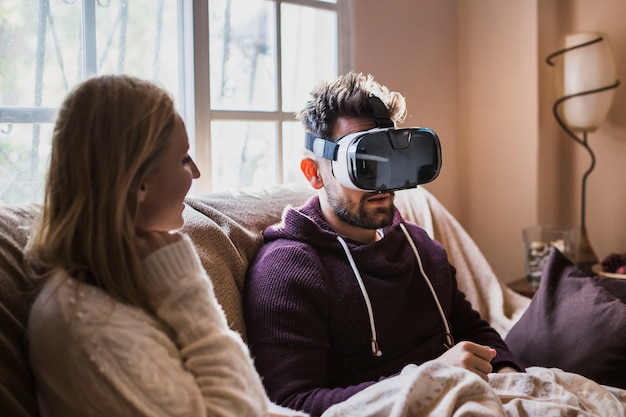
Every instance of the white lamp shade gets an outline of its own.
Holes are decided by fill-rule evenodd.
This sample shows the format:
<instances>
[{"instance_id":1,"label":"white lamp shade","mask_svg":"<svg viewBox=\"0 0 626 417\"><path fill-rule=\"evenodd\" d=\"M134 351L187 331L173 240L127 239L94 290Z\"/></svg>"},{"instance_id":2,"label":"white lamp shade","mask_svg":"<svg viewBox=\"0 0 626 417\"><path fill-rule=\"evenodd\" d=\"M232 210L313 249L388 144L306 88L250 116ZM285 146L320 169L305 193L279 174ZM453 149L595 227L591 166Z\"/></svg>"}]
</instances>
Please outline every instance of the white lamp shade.
<instances>
[{"instance_id":1,"label":"white lamp shade","mask_svg":"<svg viewBox=\"0 0 626 417\"><path fill-rule=\"evenodd\" d=\"M563 95L569 95L612 85L616 80L616 72L614 59L607 36L599 32L583 32L567 34L564 39L564 47L569 48L602 37L602 41L566 52L563 56ZM574 130L585 131L594 131L606 117L612 103L614 94L614 88L603 92L576 97L566 100L563 104L563 118L569 127Z\"/></svg>"}]
</instances>

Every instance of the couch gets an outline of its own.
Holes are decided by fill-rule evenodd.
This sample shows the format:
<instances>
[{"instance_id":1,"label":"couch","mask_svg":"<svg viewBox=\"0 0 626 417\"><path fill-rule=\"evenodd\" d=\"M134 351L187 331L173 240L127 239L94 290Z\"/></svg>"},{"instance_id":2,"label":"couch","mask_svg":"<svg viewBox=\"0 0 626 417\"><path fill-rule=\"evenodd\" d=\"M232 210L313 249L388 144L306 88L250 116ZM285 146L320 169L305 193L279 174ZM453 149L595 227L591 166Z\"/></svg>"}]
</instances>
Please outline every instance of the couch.
<instances>
[{"instance_id":1,"label":"couch","mask_svg":"<svg viewBox=\"0 0 626 417\"><path fill-rule=\"evenodd\" d=\"M184 214L185 224L182 231L188 234L195 244L203 264L214 283L216 295L223 307L230 326L245 338L246 332L241 306L241 292L248 263L262 244L261 232L269 225L279 220L285 206L302 204L315 192L306 184L287 184L278 186L244 189L187 198ZM34 385L28 363L25 332L30 307L39 286L25 275L23 264L23 251L32 223L40 208L36 204L0 205L0 415L24 417L38 415ZM474 306L492 325L504 337L528 307L531 300L512 291L498 280L478 248L460 225L431 193L422 187L396 193L396 204L406 219L424 227L428 233L447 248L451 263L457 268L458 283Z\"/></svg>"}]
</instances>

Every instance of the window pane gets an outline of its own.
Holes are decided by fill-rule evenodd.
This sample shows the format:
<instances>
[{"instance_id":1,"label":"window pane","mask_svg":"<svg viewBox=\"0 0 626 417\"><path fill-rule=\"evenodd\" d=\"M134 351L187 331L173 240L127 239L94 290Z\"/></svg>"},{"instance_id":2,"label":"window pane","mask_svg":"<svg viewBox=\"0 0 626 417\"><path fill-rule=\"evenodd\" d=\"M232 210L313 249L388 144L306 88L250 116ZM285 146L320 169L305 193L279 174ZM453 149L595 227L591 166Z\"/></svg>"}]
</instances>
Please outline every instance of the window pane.
<instances>
[{"instance_id":1,"label":"window pane","mask_svg":"<svg viewBox=\"0 0 626 417\"><path fill-rule=\"evenodd\" d=\"M276 45L274 31L275 19L272 2L255 0L210 0L209 5L210 67L211 108L222 110L259 110L272 111L276 110L276 73L275 69Z\"/></svg>"},{"instance_id":2,"label":"window pane","mask_svg":"<svg viewBox=\"0 0 626 417\"><path fill-rule=\"evenodd\" d=\"M80 1L55 0L2 0L0 11L0 106L33 106L58 107L65 96L74 85L83 79L83 66L81 46L81 21L82 9ZM170 0L133 0L111 0L104 2L96 1L96 43L99 66L98 73L127 73L160 82L178 98L178 53L177 2Z\"/></svg>"},{"instance_id":3,"label":"window pane","mask_svg":"<svg viewBox=\"0 0 626 417\"><path fill-rule=\"evenodd\" d=\"M44 177L47 166L52 127L53 114L72 87L84 78L85 71L82 47L82 0L0 0L0 200L13 203L33 201L41 202ZM178 32L178 0L93 0L96 22L86 20L85 24L96 33L96 39L87 40L88 48L94 48L99 64L98 73L125 73L156 81L174 94L177 104L182 102L179 92L179 77Z\"/></svg>"},{"instance_id":4,"label":"window pane","mask_svg":"<svg viewBox=\"0 0 626 417\"><path fill-rule=\"evenodd\" d=\"M71 87L77 80L80 73L80 63L78 56L80 45L80 31L81 3L58 0L49 0L49 8L44 7L40 9L40 4L47 4L38 0L3 0L0 5L0 93L0 106L40 106L57 107Z\"/></svg>"},{"instance_id":5,"label":"window pane","mask_svg":"<svg viewBox=\"0 0 626 417\"><path fill-rule=\"evenodd\" d=\"M304 107L310 90L322 80L332 80L338 75L337 50L337 21L336 12L289 4L281 4L282 25L281 29L282 49L283 111L289 112L298 110Z\"/></svg>"},{"instance_id":6,"label":"window pane","mask_svg":"<svg viewBox=\"0 0 626 417\"><path fill-rule=\"evenodd\" d=\"M276 166L276 122L217 121L213 121L211 125L211 135L213 191L220 191L255 185L271 185L277 183Z\"/></svg>"},{"instance_id":7,"label":"window pane","mask_svg":"<svg viewBox=\"0 0 626 417\"><path fill-rule=\"evenodd\" d=\"M97 2L96 13L96 34L98 55L98 73L123 73L157 81L177 98L179 94L179 74L177 2L170 0L112 0L105 2Z\"/></svg>"},{"instance_id":8,"label":"window pane","mask_svg":"<svg viewBox=\"0 0 626 417\"><path fill-rule=\"evenodd\" d=\"M300 122L285 122L283 125L283 162L284 182L301 182L306 180L300 168L300 164L304 151L304 130Z\"/></svg>"},{"instance_id":9,"label":"window pane","mask_svg":"<svg viewBox=\"0 0 626 417\"><path fill-rule=\"evenodd\" d=\"M43 198L43 180L49 159L50 141L52 134L52 124L1 124L0 129L0 204L15 204L25 202L41 202Z\"/></svg>"}]
</instances>

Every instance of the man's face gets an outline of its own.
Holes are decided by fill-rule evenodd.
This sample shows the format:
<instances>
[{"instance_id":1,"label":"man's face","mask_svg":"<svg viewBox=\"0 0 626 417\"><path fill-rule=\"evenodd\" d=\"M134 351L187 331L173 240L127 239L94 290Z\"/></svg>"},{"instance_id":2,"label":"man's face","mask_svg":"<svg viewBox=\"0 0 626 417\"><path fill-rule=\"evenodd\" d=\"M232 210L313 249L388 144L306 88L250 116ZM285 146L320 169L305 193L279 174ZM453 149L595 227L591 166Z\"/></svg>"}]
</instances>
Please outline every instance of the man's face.
<instances>
[{"instance_id":1,"label":"man's face","mask_svg":"<svg viewBox=\"0 0 626 417\"><path fill-rule=\"evenodd\" d=\"M323 161L322 174L324 178L324 187L328 203L337 219L350 225L366 229L376 229L391 225L394 214L394 192L381 193L367 192L349 189L341 185L333 175L330 166L330 162ZM363 119L339 117L336 122L331 133L331 138L335 140L348 134L373 128L375 124L370 119Z\"/></svg>"}]
</instances>

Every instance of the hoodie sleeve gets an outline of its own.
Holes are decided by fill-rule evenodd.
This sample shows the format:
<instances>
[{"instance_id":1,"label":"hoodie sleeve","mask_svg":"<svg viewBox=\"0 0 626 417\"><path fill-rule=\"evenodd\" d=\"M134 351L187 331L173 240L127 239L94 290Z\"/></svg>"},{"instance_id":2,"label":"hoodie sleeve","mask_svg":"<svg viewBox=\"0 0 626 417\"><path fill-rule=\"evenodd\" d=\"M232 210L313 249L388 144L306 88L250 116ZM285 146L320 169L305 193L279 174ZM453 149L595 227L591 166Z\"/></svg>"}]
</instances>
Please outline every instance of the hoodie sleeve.
<instances>
[{"instance_id":1,"label":"hoodie sleeve","mask_svg":"<svg viewBox=\"0 0 626 417\"><path fill-rule=\"evenodd\" d=\"M524 366L517 360L496 330L485 320L481 317L479 312L475 310L462 291L458 288L455 268L448 262L445 250L438 242L432 240L414 226L409 226L413 238L417 241L421 251L424 251L424 262L430 280L437 290L438 297L445 303L446 315L455 344L461 341L470 341L497 349L497 353L491 363L495 372L503 367L510 366L520 371L524 371Z\"/></svg>"},{"instance_id":2,"label":"hoodie sleeve","mask_svg":"<svg viewBox=\"0 0 626 417\"><path fill-rule=\"evenodd\" d=\"M480 314L474 309L463 293L458 289L456 279L453 278L453 282L451 298L451 311L449 319L452 332L456 342L466 340L494 348L497 353L491 363L495 372L504 367L510 366L520 371L524 371L524 367L522 363L517 360L497 331L490 326L488 322L481 318Z\"/></svg>"},{"instance_id":3,"label":"hoodie sleeve","mask_svg":"<svg viewBox=\"0 0 626 417\"><path fill-rule=\"evenodd\" d=\"M294 409L301 409L315 415L319 415L332 405L348 398L375 382L371 381L343 388L324 388L332 385L327 372L330 344L328 332L329 309L327 292L321 272L322 268L315 254L306 246L280 241L264 246L249 269L244 295L244 310L249 343L256 366L263 379L265 387L271 400Z\"/></svg>"}]
</instances>

